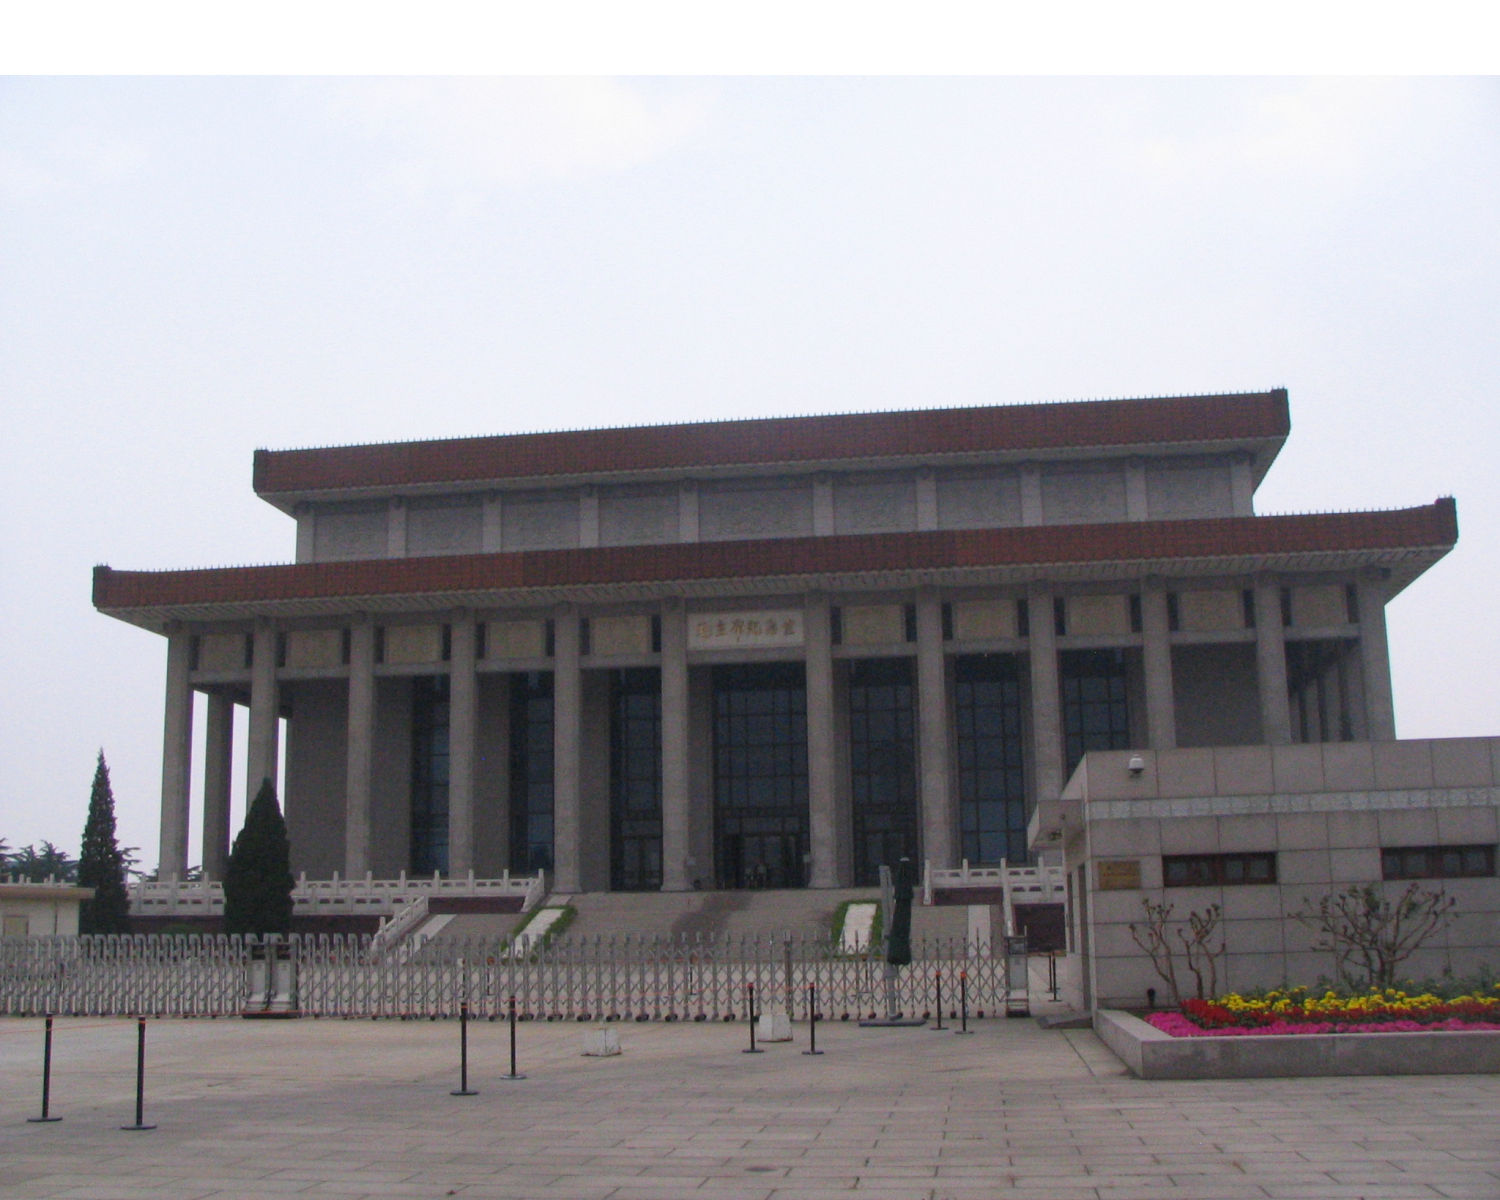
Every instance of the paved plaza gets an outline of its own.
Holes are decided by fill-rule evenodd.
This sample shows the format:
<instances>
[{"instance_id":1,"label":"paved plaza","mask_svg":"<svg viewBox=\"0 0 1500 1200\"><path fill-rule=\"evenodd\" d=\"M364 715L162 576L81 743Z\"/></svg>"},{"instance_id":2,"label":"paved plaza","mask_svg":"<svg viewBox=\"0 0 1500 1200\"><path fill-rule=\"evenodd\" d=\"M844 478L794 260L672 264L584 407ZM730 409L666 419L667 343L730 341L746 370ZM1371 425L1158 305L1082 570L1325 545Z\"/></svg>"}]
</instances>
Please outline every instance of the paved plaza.
<instances>
[{"instance_id":1,"label":"paved plaza","mask_svg":"<svg viewBox=\"0 0 1500 1200\"><path fill-rule=\"evenodd\" d=\"M148 1025L145 1119L155 1131L123 1132L134 1119L136 1025L121 1019L58 1019L51 1105L58 1124L27 1123L40 1110L41 1020L0 1019L0 1197L92 1200L309 1197L637 1200L692 1196L715 1200L1164 1200L1500 1198L1500 1078L1489 1076L1147 1083L1131 1078L1089 1030L1044 1030L1030 1019L979 1021L968 1038L931 1030L819 1025L820 1057L807 1056L807 1029L749 1056L744 1023L620 1025L622 1056L582 1057L584 1026L525 1022L518 1027L520 1081L508 1081L508 1033L503 1023L470 1026L470 1086L480 1094L458 1099L457 1022L161 1020Z\"/></svg>"}]
</instances>

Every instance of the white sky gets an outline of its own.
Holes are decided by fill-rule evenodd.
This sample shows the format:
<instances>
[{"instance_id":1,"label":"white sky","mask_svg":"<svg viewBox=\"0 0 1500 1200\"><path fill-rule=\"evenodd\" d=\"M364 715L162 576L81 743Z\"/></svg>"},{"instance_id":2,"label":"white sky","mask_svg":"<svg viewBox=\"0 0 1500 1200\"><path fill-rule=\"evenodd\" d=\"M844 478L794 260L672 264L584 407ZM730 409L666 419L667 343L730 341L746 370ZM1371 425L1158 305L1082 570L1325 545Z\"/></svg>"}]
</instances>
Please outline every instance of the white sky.
<instances>
[{"instance_id":1,"label":"white sky","mask_svg":"<svg viewBox=\"0 0 1500 1200\"><path fill-rule=\"evenodd\" d=\"M1294 433L1256 500L1261 513L1398 507L1458 496L1460 545L1389 608L1398 720L1402 736L1500 735L1500 494L1495 386L1500 360L1500 82L1494 79L604 77L560 79L45 78L0 78L0 606L0 833L14 848L46 837L76 854L97 747L111 765L122 841L156 863L165 642L92 610L89 571L291 561L294 526L250 490L253 449L748 416L1290 388Z\"/></svg>"}]
</instances>

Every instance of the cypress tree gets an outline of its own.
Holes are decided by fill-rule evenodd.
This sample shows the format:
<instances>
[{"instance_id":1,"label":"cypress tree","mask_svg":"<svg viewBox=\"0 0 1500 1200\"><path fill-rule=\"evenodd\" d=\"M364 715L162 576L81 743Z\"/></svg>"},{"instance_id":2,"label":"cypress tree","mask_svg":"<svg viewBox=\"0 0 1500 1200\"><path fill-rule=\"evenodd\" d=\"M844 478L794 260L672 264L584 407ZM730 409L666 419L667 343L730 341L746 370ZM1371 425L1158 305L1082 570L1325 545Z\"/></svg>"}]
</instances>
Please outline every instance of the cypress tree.
<instances>
[{"instance_id":1,"label":"cypress tree","mask_svg":"<svg viewBox=\"0 0 1500 1200\"><path fill-rule=\"evenodd\" d=\"M285 825L271 780L267 778L263 782L249 809L244 826L236 838L228 861L224 884L224 929L229 934L284 935L289 934L293 909L292 892L296 884L290 869L290 847Z\"/></svg>"},{"instance_id":2,"label":"cypress tree","mask_svg":"<svg viewBox=\"0 0 1500 1200\"><path fill-rule=\"evenodd\" d=\"M117 843L114 803L108 768L101 748L97 760L77 871L78 886L94 888L94 897L82 903L79 916L79 934L121 934L129 932L129 902L126 884L126 858Z\"/></svg>"}]
</instances>

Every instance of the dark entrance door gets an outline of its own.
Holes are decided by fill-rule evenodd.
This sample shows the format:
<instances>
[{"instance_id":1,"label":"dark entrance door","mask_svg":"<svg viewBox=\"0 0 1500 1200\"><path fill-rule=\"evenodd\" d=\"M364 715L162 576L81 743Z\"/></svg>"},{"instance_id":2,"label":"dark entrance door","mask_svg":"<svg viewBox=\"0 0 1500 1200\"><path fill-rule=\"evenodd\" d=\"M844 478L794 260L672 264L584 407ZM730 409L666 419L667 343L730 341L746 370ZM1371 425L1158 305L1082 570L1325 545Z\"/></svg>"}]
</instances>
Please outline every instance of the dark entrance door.
<instances>
[{"instance_id":1,"label":"dark entrance door","mask_svg":"<svg viewBox=\"0 0 1500 1200\"><path fill-rule=\"evenodd\" d=\"M611 890L659 890L662 882L661 817L661 717L659 672L653 669L630 669L611 672L611 751L610 774L611 796Z\"/></svg>"},{"instance_id":2,"label":"dark entrance door","mask_svg":"<svg viewBox=\"0 0 1500 1200\"><path fill-rule=\"evenodd\" d=\"M903 857L918 858L914 717L911 661L906 659L860 660L851 663L848 699L850 731L850 777L853 819L855 885L877 886L881 864L893 865Z\"/></svg>"},{"instance_id":3,"label":"dark entrance door","mask_svg":"<svg viewBox=\"0 0 1500 1200\"><path fill-rule=\"evenodd\" d=\"M803 856L808 845L808 808L805 679L800 662L715 667L713 671L714 714L715 866L717 885L725 888L804 887Z\"/></svg>"},{"instance_id":4,"label":"dark entrance door","mask_svg":"<svg viewBox=\"0 0 1500 1200\"><path fill-rule=\"evenodd\" d=\"M802 886L799 838L785 834L730 834L725 839L724 858L728 873L725 886L732 888L788 888Z\"/></svg>"}]
</instances>

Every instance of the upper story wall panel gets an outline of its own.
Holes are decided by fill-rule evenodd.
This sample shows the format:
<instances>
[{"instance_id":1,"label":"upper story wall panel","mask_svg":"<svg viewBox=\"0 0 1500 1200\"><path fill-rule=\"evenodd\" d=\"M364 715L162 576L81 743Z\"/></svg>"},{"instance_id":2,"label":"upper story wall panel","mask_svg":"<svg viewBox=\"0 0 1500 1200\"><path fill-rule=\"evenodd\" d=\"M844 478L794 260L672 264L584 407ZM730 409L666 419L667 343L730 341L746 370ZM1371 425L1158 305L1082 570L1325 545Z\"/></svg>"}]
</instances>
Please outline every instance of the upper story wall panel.
<instances>
[{"instance_id":1,"label":"upper story wall panel","mask_svg":"<svg viewBox=\"0 0 1500 1200\"><path fill-rule=\"evenodd\" d=\"M699 534L703 541L804 537L813 533L813 495L805 481L778 486L774 480L758 485L737 485L725 484L703 487L699 493Z\"/></svg>"},{"instance_id":2,"label":"upper story wall panel","mask_svg":"<svg viewBox=\"0 0 1500 1200\"><path fill-rule=\"evenodd\" d=\"M599 540L601 545L653 544L679 540L679 516L680 502L676 490L654 489L622 489L603 493L599 499Z\"/></svg>"},{"instance_id":3,"label":"upper story wall panel","mask_svg":"<svg viewBox=\"0 0 1500 1200\"><path fill-rule=\"evenodd\" d=\"M406 554L415 556L478 553L482 548L482 506L476 497L457 501L414 501L408 506Z\"/></svg>"},{"instance_id":4,"label":"upper story wall panel","mask_svg":"<svg viewBox=\"0 0 1500 1200\"><path fill-rule=\"evenodd\" d=\"M333 561L378 558L388 554L388 505L381 503L362 505L330 505L319 509L313 515L313 557L319 561Z\"/></svg>"},{"instance_id":5,"label":"upper story wall panel","mask_svg":"<svg viewBox=\"0 0 1500 1200\"><path fill-rule=\"evenodd\" d=\"M1190 517L1226 516L1234 513L1232 466L1227 460L1200 459L1146 463L1146 484L1149 515L1153 518L1166 519Z\"/></svg>"},{"instance_id":6,"label":"upper story wall panel","mask_svg":"<svg viewBox=\"0 0 1500 1200\"><path fill-rule=\"evenodd\" d=\"M1014 526L1022 523L1021 485L1018 473L1012 469L957 472L939 477L936 483L939 528L955 529Z\"/></svg>"}]
</instances>

